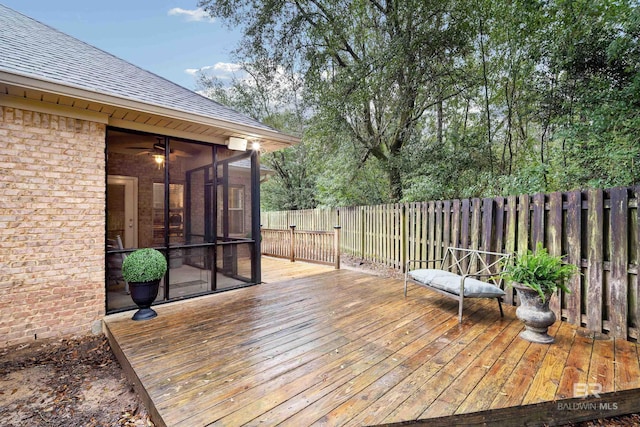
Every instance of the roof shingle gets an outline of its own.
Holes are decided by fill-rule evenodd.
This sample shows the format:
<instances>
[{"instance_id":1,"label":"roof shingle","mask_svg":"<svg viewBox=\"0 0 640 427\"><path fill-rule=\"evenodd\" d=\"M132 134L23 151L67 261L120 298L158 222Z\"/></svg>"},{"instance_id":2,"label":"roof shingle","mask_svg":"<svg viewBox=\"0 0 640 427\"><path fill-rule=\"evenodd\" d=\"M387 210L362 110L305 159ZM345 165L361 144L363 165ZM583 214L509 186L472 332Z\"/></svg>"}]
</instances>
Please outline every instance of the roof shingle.
<instances>
[{"instance_id":1,"label":"roof shingle","mask_svg":"<svg viewBox=\"0 0 640 427\"><path fill-rule=\"evenodd\" d=\"M99 93L197 115L266 130L275 131L258 121L148 71L142 69L126 61L77 39L0 4L0 71Z\"/></svg>"}]
</instances>

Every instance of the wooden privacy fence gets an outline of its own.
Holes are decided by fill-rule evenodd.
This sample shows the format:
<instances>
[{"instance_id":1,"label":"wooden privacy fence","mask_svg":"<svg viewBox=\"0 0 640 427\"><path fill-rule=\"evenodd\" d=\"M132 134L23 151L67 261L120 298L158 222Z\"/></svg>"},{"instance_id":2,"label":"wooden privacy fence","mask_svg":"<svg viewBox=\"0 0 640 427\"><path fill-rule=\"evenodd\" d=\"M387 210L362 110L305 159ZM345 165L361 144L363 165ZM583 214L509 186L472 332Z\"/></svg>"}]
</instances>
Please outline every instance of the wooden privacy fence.
<instances>
[{"instance_id":1,"label":"wooden privacy fence","mask_svg":"<svg viewBox=\"0 0 640 427\"><path fill-rule=\"evenodd\" d=\"M261 253L265 255L283 258L288 258L292 263L296 260L332 265L338 270L340 267L340 226L335 226L333 231L306 231L296 230L296 225L292 225L287 229L277 229L261 228L262 239L261 244Z\"/></svg>"},{"instance_id":2,"label":"wooden privacy fence","mask_svg":"<svg viewBox=\"0 0 640 427\"><path fill-rule=\"evenodd\" d=\"M558 316L571 323L582 325L591 331L638 340L640 320L638 266L640 233L638 204L640 187L635 187L488 198L438 201L288 212L263 212L261 220L269 228L277 221L291 221L289 215L295 215L298 223L338 225L342 226L340 248L342 252L383 264L403 271L406 259L439 259L447 246L511 253L534 248L539 241L554 255L566 255L566 261L579 267L580 273L568 283L571 293L553 297L552 307ZM516 304L516 297L509 288L504 302Z\"/></svg>"},{"instance_id":3,"label":"wooden privacy fence","mask_svg":"<svg viewBox=\"0 0 640 427\"><path fill-rule=\"evenodd\" d=\"M338 225L338 209L308 209L306 210L283 211L261 212L261 226L267 229L275 229L284 230L288 229L290 225L295 224L298 229L305 230L333 231L334 226Z\"/></svg>"}]
</instances>

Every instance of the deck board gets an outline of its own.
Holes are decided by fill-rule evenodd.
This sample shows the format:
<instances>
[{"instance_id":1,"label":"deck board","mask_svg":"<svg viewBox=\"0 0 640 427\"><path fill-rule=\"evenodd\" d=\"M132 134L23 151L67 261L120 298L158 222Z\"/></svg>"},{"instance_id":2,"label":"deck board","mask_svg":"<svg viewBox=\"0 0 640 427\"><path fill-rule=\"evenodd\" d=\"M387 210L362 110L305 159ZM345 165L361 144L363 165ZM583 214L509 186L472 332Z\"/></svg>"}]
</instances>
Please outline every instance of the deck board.
<instances>
[{"instance_id":1,"label":"deck board","mask_svg":"<svg viewBox=\"0 0 640 427\"><path fill-rule=\"evenodd\" d=\"M157 307L159 317L142 323L130 320L131 312L106 317L104 327L124 370L138 388L157 425L179 426L290 425L371 425L422 420L452 425L445 417L470 417L487 412L497 420L509 419L504 411L535 423L542 414L563 420L589 416L582 411L552 412L556 399L573 399L574 383L601 383L602 393L623 392L625 397L640 397L640 357L636 343L586 335L569 323L557 322L549 331L557 338L554 345L531 344L517 337L522 328L513 307L505 307L505 317L501 319L494 300L470 300L465 306L463 324L457 322L457 303L428 290L416 287L404 299L401 281L354 271L264 258L263 271L264 284ZM634 404L618 405L628 411Z\"/></svg>"},{"instance_id":2,"label":"deck board","mask_svg":"<svg viewBox=\"0 0 640 427\"><path fill-rule=\"evenodd\" d=\"M574 393L574 385L580 383L587 383L588 372L593 348L593 339L584 335L576 333L570 348L557 391L557 397L561 399L572 398Z\"/></svg>"}]
</instances>

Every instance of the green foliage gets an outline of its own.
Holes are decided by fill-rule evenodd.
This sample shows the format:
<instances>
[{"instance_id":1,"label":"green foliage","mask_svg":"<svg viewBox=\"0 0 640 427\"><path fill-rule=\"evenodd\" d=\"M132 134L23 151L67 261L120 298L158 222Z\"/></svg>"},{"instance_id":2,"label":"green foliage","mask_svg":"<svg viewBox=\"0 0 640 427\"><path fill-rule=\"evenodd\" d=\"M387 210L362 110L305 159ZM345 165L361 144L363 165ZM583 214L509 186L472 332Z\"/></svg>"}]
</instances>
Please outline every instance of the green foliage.
<instances>
[{"instance_id":1,"label":"green foliage","mask_svg":"<svg viewBox=\"0 0 640 427\"><path fill-rule=\"evenodd\" d=\"M562 257L550 255L544 246L539 242L534 253L529 250L524 253L520 253L516 255L513 261L508 263L503 269L502 276L508 284L515 282L531 288L537 291L544 302L547 296L551 295L559 289L566 293L571 293L564 282L570 278L577 272L577 267L572 264L565 264Z\"/></svg>"},{"instance_id":2,"label":"green foliage","mask_svg":"<svg viewBox=\"0 0 640 427\"><path fill-rule=\"evenodd\" d=\"M265 155L262 159L264 165L275 171L275 175L261 185L261 207L265 210L294 210L315 208L317 205L315 185L317 179L316 168L314 161L315 155L309 143L303 142L295 146Z\"/></svg>"},{"instance_id":3,"label":"green foliage","mask_svg":"<svg viewBox=\"0 0 640 427\"><path fill-rule=\"evenodd\" d=\"M347 132L349 141L366 151L363 157L372 156L379 160L389 182L389 192L393 200L399 200L402 194L401 174L396 161L402 146L419 135L421 118L426 110L440 99L455 94L464 76L460 72L461 57L469 47L469 34L466 21L456 2L448 0L410 0L380 3L367 1L329 0L290 3L277 0L200 0L199 5L212 15L242 27L245 37L238 51L246 62L276 64L288 73L303 76L306 100L311 103L319 122L324 121L324 127L338 127ZM461 19L453 18L460 12Z\"/></svg>"},{"instance_id":4,"label":"green foliage","mask_svg":"<svg viewBox=\"0 0 640 427\"><path fill-rule=\"evenodd\" d=\"M210 87L218 99L285 132L303 135L305 147L266 157L263 161L279 174L263 186L263 207L275 210L328 206L496 196L638 185L640 180L640 6L636 0L508 1L479 0L475 2L407 0L403 2L334 0L289 3L276 0L200 0L200 4L213 15L245 30L245 37L238 51L249 79L236 79L230 88L212 80Z\"/></svg>"},{"instance_id":5,"label":"green foliage","mask_svg":"<svg viewBox=\"0 0 640 427\"><path fill-rule=\"evenodd\" d=\"M352 206L387 203L390 199L387 175L381 171L380 162L374 158L361 163L356 156L349 158L348 154L336 152L335 158L328 158L326 164L327 168L319 177L317 183L317 199L320 206L327 207Z\"/></svg>"},{"instance_id":6,"label":"green foliage","mask_svg":"<svg viewBox=\"0 0 640 427\"><path fill-rule=\"evenodd\" d=\"M136 283L137 282L147 282L161 279L167 271L167 263L163 254L155 249L149 248L143 248L135 251L128 255L123 262L122 269L123 278L128 282Z\"/></svg>"}]
</instances>

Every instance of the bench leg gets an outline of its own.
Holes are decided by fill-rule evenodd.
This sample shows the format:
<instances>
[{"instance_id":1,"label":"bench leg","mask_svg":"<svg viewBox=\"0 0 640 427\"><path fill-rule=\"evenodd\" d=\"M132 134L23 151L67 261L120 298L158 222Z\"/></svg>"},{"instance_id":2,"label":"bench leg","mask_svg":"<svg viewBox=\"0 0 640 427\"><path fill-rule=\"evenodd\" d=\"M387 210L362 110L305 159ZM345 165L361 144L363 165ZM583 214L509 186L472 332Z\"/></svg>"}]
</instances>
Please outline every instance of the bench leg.
<instances>
[{"instance_id":1,"label":"bench leg","mask_svg":"<svg viewBox=\"0 0 640 427\"><path fill-rule=\"evenodd\" d=\"M464 297L460 297L459 300L459 314L458 312L459 323L462 323L463 304Z\"/></svg>"},{"instance_id":2,"label":"bench leg","mask_svg":"<svg viewBox=\"0 0 640 427\"><path fill-rule=\"evenodd\" d=\"M501 303L501 299L498 297L497 299L499 306L501 317L504 317L504 315Z\"/></svg>"}]
</instances>

